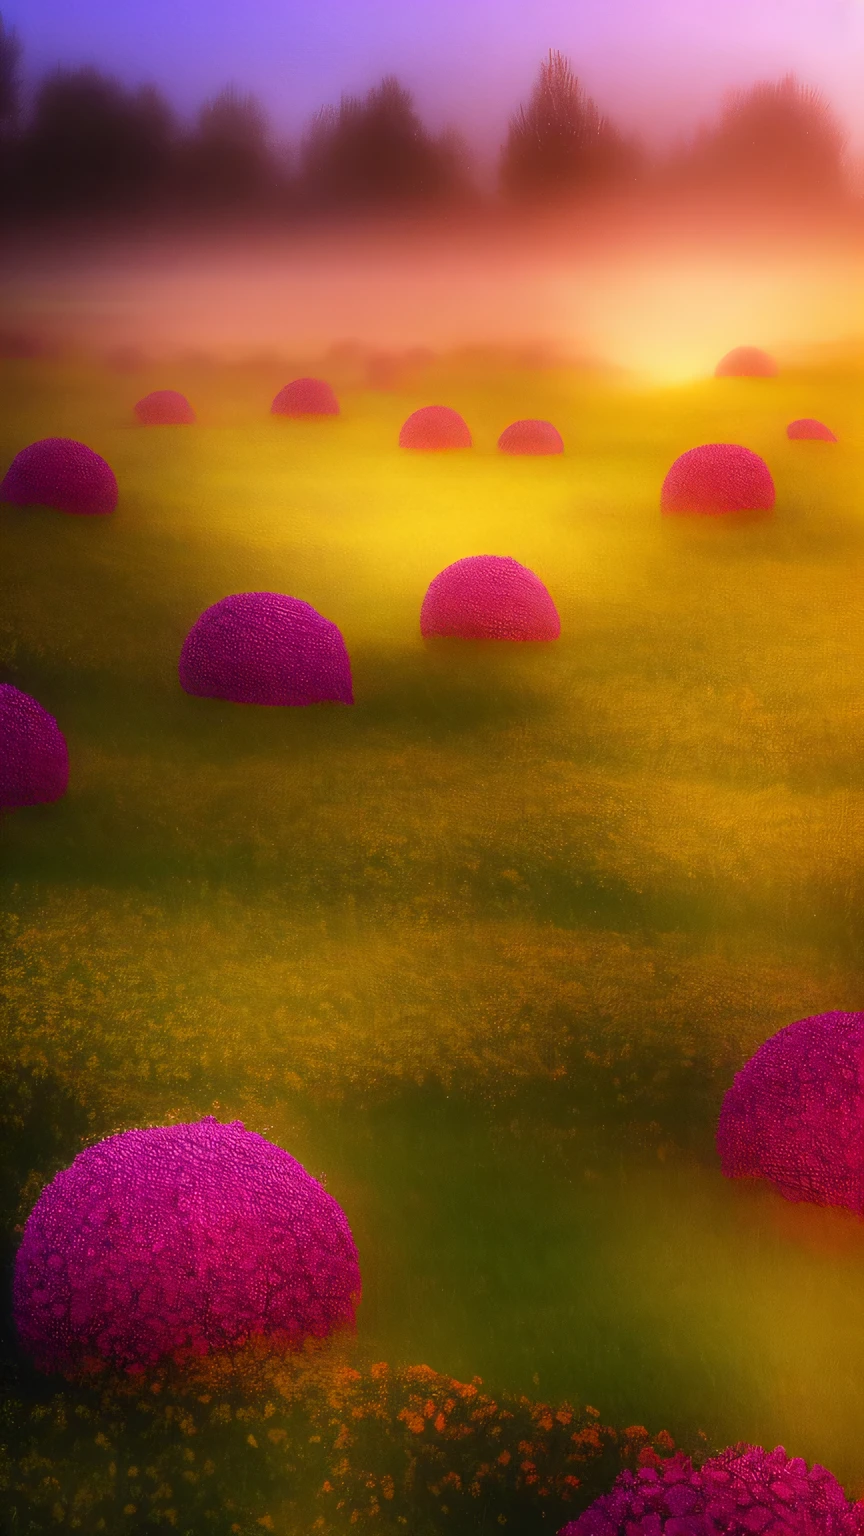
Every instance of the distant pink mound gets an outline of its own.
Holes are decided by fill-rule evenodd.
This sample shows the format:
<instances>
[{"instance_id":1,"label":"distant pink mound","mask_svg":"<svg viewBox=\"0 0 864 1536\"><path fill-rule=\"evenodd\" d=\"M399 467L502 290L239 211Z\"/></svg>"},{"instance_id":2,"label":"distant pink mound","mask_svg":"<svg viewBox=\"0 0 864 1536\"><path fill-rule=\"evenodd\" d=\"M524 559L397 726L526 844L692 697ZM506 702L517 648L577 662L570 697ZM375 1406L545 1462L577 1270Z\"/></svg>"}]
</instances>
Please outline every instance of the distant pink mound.
<instances>
[{"instance_id":1,"label":"distant pink mound","mask_svg":"<svg viewBox=\"0 0 864 1536\"><path fill-rule=\"evenodd\" d=\"M400 430L399 445L404 448L423 451L437 451L468 448L472 446L471 434L462 416L450 407L437 405L420 408L409 416Z\"/></svg>"},{"instance_id":2,"label":"distant pink mound","mask_svg":"<svg viewBox=\"0 0 864 1536\"><path fill-rule=\"evenodd\" d=\"M864 1013L831 1012L793 1022L768 1039L737 1074L723 1101L716 1140L724 1174L731 1178L764 1178L790 1200L845 1207L864 1215Z\"/></svg>"},{"instance_id":3,"label":"distant pink mound","mask_svg":"<svg viewBox=\"0 0 864 1536\"><path fill-rule=\"evenodd\" d=\"M40 505L71 514L100 515L112 513L117 505L118 489L114 473L104 459L83 443L63 438L49 438L32 443L18 453L0 485L0 499L22 506Z\"/></svg>"},{"instance_id":4,"label":"distant pink mound","mask_svg":"<svg viewBox=\"0 0 864 1536\"><path fill-rule=\"evenodd\" d=\"M292 1156L237 1121L224 1125L209 1117L195 1123L121 1132L83 1151L44 1188L25 1226L14 1270L14 1313L20 1340L42 1370L74 1370L94 1359L138 1369L167 1356L234 1348L257 1336L292 1345L353 1325L362 1282L352 1232L340 1206Z\"/></svg>"},{"instance_id":5,"label":"distant pink mound","mask_svg":"<svg viewBox=\"0 0 864 1536\"><path fill-rule=\"evenodd\" d=\"M707 444L688 450L675 461L666 475L661 492L661 510L665 513L688 513L712 515L743 511L770 510L775 504L775 487L768 467L758 455L745 447L734 444Z\"/></svg>"},{"instance_id":6,"label":"distant pink mound","mask_svg":"<svg viewBox=\"0 0 864 1536\"><path fill-rule=\"evenodd\" d=\"M527 419L514 422L504 430L498 441L498 448L505 453L517 455L547 455L564 453L564 444L561 435L552 423L542 420Z\"/></svg>"},{"instance_id":7,"label":"distant pink mound","mask_svg":"<svg viewBox=\"0 0 864 1536\"><path fill-rule=\"evenodd\" d=\"M0 684L0 807L9 808L55 801L64 795L67 789L69 772L67 743L55 719L33 698L9 684Z\"/></svg>"},{"instance_id":8,"label":"distant pink mound","mask_svg":"<svg viewBox=\"0 0 864 1536\"><path fill-rule=\"evenodd\" d=\"M354 702L349 658L340 630L308 604L290 596L265 592L229 595L201 614L185 639L179 662L180 683L187 693L245 703L279 706L303 706L325 701Z\"/></svg>"},{"instance_id":9,"label":"distant pink mound","mask_svg":"<svg viewBox=\"0 0 864 1536\"><path fill-rule=\"evenodd\" d=\"M284 387L274 399L271 408L271 413L293 417L340 414L339 403L331 386L326 381L309 377L297 378Z\"/></svg>"},{"instance_id":10,"label":"distant pink mound","mask_svg":"<svg viewBox=\"0 0 864 1536\"><path fill-rule=\"evenodd\" d=\"M135 404L135 413L141 423L147 425L176 424L193 424L196 420L195 412L184 395L174 390L159 390L149 393Z\"/></svg>"},{"instance_id":11,"label":"distant pink mound","mask_svg":"<svg viewBox=\"0 0 864 1536\"><path fill-rule=\"evenodd\" d=\"M769 1452L760 1447L739 1443L706 1460L698 1470L680 1451L655 1466L621 1471L608 1494L601 1495L578 1516L560 1529L557 1536L722 1536L863 1536L862 1504L852 1504L833 1475L816 1462L809 1470L803 1458L789 1458L782 1446Z\"/></svg>"},{"instance_id":12,"label":"distant pink mound","mask_svg":"<svg viewBox=\"0 0 864 1536\"><path fill-rule=\"evenodd\" d=\"M773 377L779 372L775 359L761 349L754 347L744 346L733 349L722 358L715 368L715 377Z\"/></svg>"},{"instance_id":13,"label":"distant pink mound","mask_svg":"<svg viewBox=\"0 0 864 1536\"><path fill-rule=\"evenodd\" d=\"M547 589L535 574L512 558L485 555L468 557L451 564L433 579L423 600L420 622L423 636L437 635L474 639L521 641L551 641L560 636L560 618Z\"/></svg>"},{"instance_id":14,"label":"distant pink mound","mask_svg":"<svg viewBox=\"0 0 864 1536\"><path fill-rule=\"evenodd\" d=\"M810 418L803 418L791 422L787 427L787 437L794 440L805 439L812 439L833 442L838 442L835 434L826 426L817 420Z\"/></svg>"}]
</instances>

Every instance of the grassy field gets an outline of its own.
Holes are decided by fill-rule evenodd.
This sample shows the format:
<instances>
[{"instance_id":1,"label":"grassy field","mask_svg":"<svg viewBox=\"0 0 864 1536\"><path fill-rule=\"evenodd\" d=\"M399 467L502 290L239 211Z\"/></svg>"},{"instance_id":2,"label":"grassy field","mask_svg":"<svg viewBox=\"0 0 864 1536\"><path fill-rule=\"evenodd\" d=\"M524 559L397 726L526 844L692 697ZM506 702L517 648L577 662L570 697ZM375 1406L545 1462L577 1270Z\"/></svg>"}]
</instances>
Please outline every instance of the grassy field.
<instances>
[{"instance_id":1,"label":"grassy field","mask_svg":"<svg viewBox=\"0 0 864 1536\"><path fill-rule=\"evenodd\" d=\"M419 1363L494 1387L596 1404L607 1419L727 1442L748 1437L822 1460L857 1491L864 1489L863 1229L847 1214L791 1207L767 1192L724 1184L713 1151L713 1123L730 1076L769 1033L808 1012L860 1006L864 877L864 468L863 357L852 354L767 381L719 380L652 390L604 373L519 368L490 356L437 361L410 393L344 390L341 420L306 425L269 418L271 396L302 365L185 363L121 375L84 361L1 364L0 464L39 436L77 436L110 459L121 487L116 515L94 520L2 507L1 673L55 713L71 747L68 797L3 817L4 1019L0 1069L9 1092L6 1228L21 1222L43 1182L87 1141L128 1126L213 1113L265 1132L298 1156L344 1204L358 1240L365 1279L357 1358ZM267 711L184 696L175 671L183 637L205 605L239 590L279 590L307 600L342 628L353 662L356 706ZM428 582L446 563L472 553L512 554L544 579L562 615L559 643L521 647L421 641L418 612ZM764 521L660 519L659 484L676 454L702 441L740 441L765 456L777 484L777 514ZM460 408L475 434L474 452L437 459L399 453L400 421L430 399ZM510 461L494 451L504 425L528 414L554 419L568 447L562 460ZM193 429L140 429L131 423L134 400L163 385L186 391L200 415ZM787 442L786 422L808 414L828 422L840 444Z\"/></svg>"}]
</instances>

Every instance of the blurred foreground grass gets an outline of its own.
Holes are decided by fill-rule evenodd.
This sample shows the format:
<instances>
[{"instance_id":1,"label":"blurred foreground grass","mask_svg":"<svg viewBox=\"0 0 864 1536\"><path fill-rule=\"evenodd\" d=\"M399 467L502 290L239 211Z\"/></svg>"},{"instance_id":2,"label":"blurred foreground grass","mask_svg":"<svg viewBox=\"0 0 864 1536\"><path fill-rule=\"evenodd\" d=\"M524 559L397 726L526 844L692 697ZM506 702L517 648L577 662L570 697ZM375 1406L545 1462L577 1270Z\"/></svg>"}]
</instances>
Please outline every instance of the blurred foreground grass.
<instances>
[{"instance_id":1,"label":"blurred foreground grass","mask_svg":"<svg viewBox=\"0 0 864 1536\"><path fill-rule=\"evenodd\" d=\"M105 521L2 507L1 673L55 713L70 743L68 798L3 818L4 1080L9 1085L7 1223L21 1222L41 1185L83 1142L122 1127L215 1111L266 1131L328 1179L358 1232L367 1284L357 1348L407 1363L437 1351L430 1365L525 1391L540 1368L545 1389L686 1433L775 1435L855 1481L864 1478L859 1444L864 1341L852 1317L864 1272L864 1251L840 1213L806 1213L791 1239L771 1200L751 1208L718 1177L712 1124L730 1076L768 1033L809 1012L860 1005L864 876L864 514L861 356L763 381L717 380L648 392L623 379L482 360L434 363L412 393L344 390L341 420L307 425L270 419L269 400L292 372L272 362L232 368L191 362L120 376L88 363L2 363L0 461L41 435L75 435L105 454L119 475L120 507ZM175 675L181 641L200 610L228 592L268 589L301 596L341 626L353 660L356 707L271 711L185 697ZM562 615L562 640L547 648L421 642L417 617L427 583L446 563L471 553L512 554L544 579ZM738 440L766 457L778 487L776 516L763 522L660 520L658 491L667 466L688 446ZM411 409L435 399L461 409L475 434L474 452L435 460L398 453L398 426ZM512 418L553 418L568 445L563 460L514 461L495 454L496 436ZM130 422L134 399L160 385L184 389L200 414L195 429L139 429ZM827 421L840 444L788 443L786 422L807 414ZM798 1343L781 1355L760 1332L778 1305ZM645 1349L669 1295L672 1331ZM588 1230L599 1257L578 1274ZM600 1317L594 1297L606 1288L615 1302ZM655 1252L645 1217L668 1236Z\"/></svg>"}]
</instances>

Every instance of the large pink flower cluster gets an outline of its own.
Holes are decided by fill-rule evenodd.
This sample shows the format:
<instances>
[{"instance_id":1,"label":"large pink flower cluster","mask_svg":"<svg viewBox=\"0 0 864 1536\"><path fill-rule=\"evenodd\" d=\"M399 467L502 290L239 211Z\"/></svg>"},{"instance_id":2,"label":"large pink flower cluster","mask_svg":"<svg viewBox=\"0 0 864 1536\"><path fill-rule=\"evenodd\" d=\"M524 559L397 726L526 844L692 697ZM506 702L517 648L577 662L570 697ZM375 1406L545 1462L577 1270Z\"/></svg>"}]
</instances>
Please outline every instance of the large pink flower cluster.
<instances>
[{"instance_id":1,"label":"large pink flower cluster","mask_svg":"<svg viewBox=\"0 0 864 1536\"><path fill-rule=\"evenodd\" d=\"M723 1101L716 1140L724 1174L733 1178L760 1177L769 1181L789 1200L845 1207L864 1215L864 1013L832 1012L795 1021L768 1039L737 1074Z\"/></svg>"},{"instance_id":2,"label":"large pink flower cluster","mask_svg":"<svg viewBox=\"0 0 864 1536\"><path fill-rule=\"evenodd\" d=\"M187 693L239 702L276 706L303 706L329 700L353 704L350 662L340 629L300 599L277 593L243 593L227 596L204 611L186 636L179 662L180 683Z\"/></svg>"},{"instance_id":3,"label":"large pink flower cluster","mask_svg":"<svg viewBox=\"0 0 864 1536\"><path fill-rule=\"evenodd\" d=\"M32 697L9 684L0 684L0 807L10 808L55 801L66 793L69 774L67 743L55 719Z\"/></svg>"},{"instance_id":4,"label":"large pink flower cluster","mask_svg":"<svg viewBox=\"0 0 864 1536\"><path fill-rule=\"evenodd\" d=\"M482 555L464 558L447 567L434 578L427 591L421 609L421 631L424 636L437 635L476 639L523 641L548 641L560 637L560 621L555 605L546 587L534 573L511 557Z\"/></svg>"},{"instance_id":5,"label":"large pink flower cluster","mask_svg":"<svg viewBox=\"0 0 864 1536\"><path fill-rule=\"evenodd\" d=\"M195 413L187 398L180 392L168 388L151 392L137 402L134 409L139 422L145 425L169 425L192 424L196 421Z\"/></svg>"},{"instance_id":6,"label":"large pink flower cluster","mask_svg":"<svg viewBox=\"0 0 864 1536\"><path fill-rule=\"evenodd\" d=\"M763 350L752 346L739 346L728 353L717 363L715 370L715 377L774 377L778 372L778 367L775 359Z\"/></svg>"},{"instance_id":7,"label":"large pink flower cluster","mask_svg":"<svg viewBox=\"0 0 864 1536\"><path fill-rule=\"evenodd\" d=\"M291 1344L353 1324L362 1281L349 1223L339 1205L293 1157L237 1122L222 1124L209 1116L197 1123L119 1133L84 1151L45 1188L27 1222L17 1256L14 1280L15 1319L22 1342L41 1369L70 1371L93 1359L139 1368L167 1356L236 1347L256 1335Z\"/></svg>"},{"instance_id":8,"label":"large pink flower cluster","mask_svg":"<svg viewBox=\"0 0 864 1536\"><path fill-rule=\"evenodd\" d=\"M17 454L0 485L0 500L23 506L43 506L75 515L104 515L114 512L118 497L117 481L109 464L87 445L71 439L49 438L31 443Z\"/></svg>"},{"instance_id":9,"label":"large pink flower cluster","mask_svg":"<svg viewBox=\"0 0 864 1536\"><path fill-rule=\"evenodd\" d=\"M666 475L661 492L661 508L664 513L716 515L744 511L767 511L774 507L776 494L774 483L767 465L759 455L739 444L714 443L697 446L677 458Z\"/></svg>"},{"instance_id":10,"label":"large pink flower cluster","mask_svg":"<svg viewBox=\"0 0 864 1536\"><path fill-rule=\"evenodd\" d=\"M330 384L326 381L310 377L302 377L292 381L281 389L272 402L271 409L272 414L294 417L336 415L340 412L339 402Z\"/></svg>"},{"instance_id":11,"label":"large pink flower cluster","mask_svg":"<svg viewBox=\"0 0 864 1536\"><path fill-rule=\"evenodd\" d=\"M817 1463L809 1470L801 1458L788 1458L782 1446L769 1453L760 1447L740 1446L727 1449L695 1471L689 1459L678 1453L657 1470L650 1468L621 1472L610 1494L599 1497L580 1517L564 1526L558 1536L668 1536L860 1536L864 1525L860 1506L851 1504L833 1475Z\"/></svg>"}]
</instances>

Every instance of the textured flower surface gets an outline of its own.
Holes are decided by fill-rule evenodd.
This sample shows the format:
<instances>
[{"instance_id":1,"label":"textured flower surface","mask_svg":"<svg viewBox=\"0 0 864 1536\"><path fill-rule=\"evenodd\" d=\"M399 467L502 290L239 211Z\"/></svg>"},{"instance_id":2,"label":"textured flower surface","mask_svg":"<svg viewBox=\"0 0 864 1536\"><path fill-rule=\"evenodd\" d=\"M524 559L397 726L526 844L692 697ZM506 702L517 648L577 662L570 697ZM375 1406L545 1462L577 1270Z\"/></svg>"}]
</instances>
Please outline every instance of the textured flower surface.
<instances>
[{"instance_id":1,"label":"textured flower surface","mask_svg":"<svg viewBox=\"0 0 864 1536\"><path fill-rule=\"evenodd\" d=\"M357 1255L348 1222L339 1205L291 1155L236 1122L224 1125L207 1116L201 1122L119 1133L84 1151L46 1187L27 1221L16 1261L14 1281L15 1320L22 1342L42 1370L73 1369L93 1358L132 1368L187 1351L197 1354L236 1346L258 1335L293 1344L353 1325L361 1287Z\"/></svg>"},{"instance_id":2,"label":"textured flower surface","mask_svg":"<svg viewBox=\"0 0 864 1536\"><path fill-rule=\"evenodd\" d=\"M776 494L773 480L767 465L761 457L745 447L735 444L715 443L696 447L682 454L672 465L665 478L661 493L661 508L664 513L716 515L744 511L767 511L774 507Z\"/></svg>"},{"instance_id":3,"label":"textured flower surface","mask_svg":"<svg viewBox=\"0 0 864 1536\"><path fill-rule=\"evenodd\" d=\"M49 438L30 444L18 453L0 485L0 499L22 506L40 505L71 514L86 515L105 515L114 511L118 497L117 481L111 468L101 456L84 444L71 439Z\"/></svg>"},{"instance_id":4,"label":"textured flower surface","mask_svg":"<svg viewBox=\"0 0 864 1536\"><path fill-rule=\"evenodd\" d=\"M310 415L334 415L340 412L339 403L330 384L326 381L310 377L303 377L291 381L277 394L272 403L271 414L299 417Z\"/></svg>"},{"instance_id":5,"label":"textured flower surface","mask_svg":"<svg viewBox=\"0 0 864 1536\"><path fill-rule=\"evenodd\" d=\"M760 1177L769 1181L789 1200L841 1206L864 1214L864 1013L831 1012L793 1022L768 1039L738 1073L723 1100L716 1141L724 1173L732 1178Z\"/></svg>"},{"instance_id":6,"label":"textured flower surface","mask_svg":"<svg viewBox=\"0 0 864 1536\"><path fill-rule=\"evenodd\" d=\"M291 596L264 592L235 594L218 601L199 617L184 641L179 664L180 683L187 693L239 702L278 706L303 706L329 700L353 704L350 662L341 631L308 604Z\"/></svg>"},{"instance_id":7,"label":"textured flower surface","mask_svg":"<svg viewBox=\"0 0 864 1536\"><path fill-rule=\"evenodd\" d=\"M550 594L536 575L511 557L484 555L464 558L447 567L434 578L426 592L421 611L421 631L424 636L437 635L476 639L523 641L547 641L560 636L560 620Z\"/></svg>"},{"instance_id":8,"label":"textured flower surface","mask_svg":"<svg viewBox=\"0 0 864 1536\"><path fill-rule=\"evenodd\" d=\"M423 451L438 451L472 447L471 433L463 418L456 410L446 406L434 405L418 409L407 418L400 431L399 445L404 448Z\"/></svg>"},{"instance_id":9,"label":"textured flower surface","mask_svg":"<svg viewBox=\"0 0 864 1536\"><path fill-rule=\"evenodd\" d=\"M502 452L517 455L547 455L564 453L564 444L561 435L553 424L545 420L526 419L512 422L499 437L498 446Z\"/></svg>"},{"instance_id":10,"label":"textured flower surface","mask_svg":"<svg viewBox=\"0 0 864 1536\"><path fill-rule=\"evenodd\" d=\"M835 1477L818 1463L809 1469L801 1458L788 1458L782 1446L768 1453L760 1447L740 1446L726 1449L695 1471L689 1459L678 1453L661 1467L622 1471L609 1494L599 1497L582 1515L562 1528L558 1536L764 1536L860 1536L864 1522L858 1506L850 1504Z\"/></svg>"},{"instance_id":11,"label":"textured flower surface","mask_svg":"<svg viewBox=\"0 0 864 1536\"><path fill-rule=\"evenodd\" d=\"M809 439L833 442L837 442L837 436L825 425L814 418L801 418L793 421L787 427L787 437L793 440Z\"/></svg>"},{"instance_id":12,"label":"textured flower surface","mask_svg":"<svg viewBox=\"0 0 864 1536\"><path fill-rule=\"evenodd\" d=\"M69 772L67 743L55 719L33 698L9 684L0 684L0 807L11 808L57 800L67 791Z\"/></svg>"},{"instance_id":13,"label":"textured flower surface","mask_svg":"<svg viewBox=\"0 0 864 1536\"><path fill-rule=\"evenodd\" d=\"M151 392L136 403L135 414L141 423L147 425L176 424L193 424L196 419L195 412L186 397L182 393L169 389Z\"/></svg>"},{"instance_id":14,"label":"textured flower surface","mask_svg":"<svg viewBox=\"0 0 864 1536\"><path fill-rule=\"evenodd\" d=\"M715 377L774 377L778 372L778 367L775 359L763 350L752 346L741 346L730 351L718 363L715 370Z\"/></svg>"}]
</instances>

